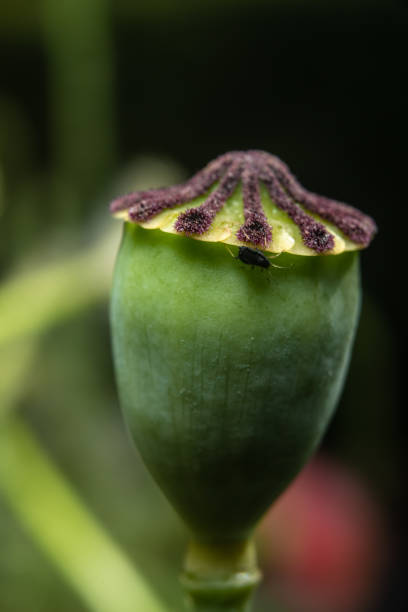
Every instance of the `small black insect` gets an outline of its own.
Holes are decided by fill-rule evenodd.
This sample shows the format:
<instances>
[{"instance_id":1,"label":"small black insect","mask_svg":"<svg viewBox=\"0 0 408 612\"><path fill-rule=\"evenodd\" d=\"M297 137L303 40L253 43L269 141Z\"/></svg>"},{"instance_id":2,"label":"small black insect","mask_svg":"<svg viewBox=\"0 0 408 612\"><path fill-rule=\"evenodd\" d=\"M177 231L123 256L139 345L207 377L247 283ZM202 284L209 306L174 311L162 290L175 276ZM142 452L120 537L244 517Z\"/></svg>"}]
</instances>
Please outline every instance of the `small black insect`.
<instances>
[{"instance_id":1,"label":"small black insect","mask_svg":"<svg viewBox=\"0 0 408 612\"><path fill-rule=\"evenodd\" d=\"M271 264L268 258L259 250L244 246L240 246L237 258L242 262L249 265L258 266L264 268L270 268Z\"/></svg>"},{"instance_id":2,"label":"small black insect","mask_svg":"<svg viewBox=\"0 0 408 612\"><path fill-rule=\"evenodd\" d=\"M261 251L257 249L244 246L240 246L238 251L238 255L235 257L232 252L227 245L227 249L232 257L233 257L248 265L261 267L262 268L267 269L271 266L277 268L284 269L288 269L270 262L270 259L273 258L279 257L280 253L266 257Z\"/></svg>"}]
</instances>

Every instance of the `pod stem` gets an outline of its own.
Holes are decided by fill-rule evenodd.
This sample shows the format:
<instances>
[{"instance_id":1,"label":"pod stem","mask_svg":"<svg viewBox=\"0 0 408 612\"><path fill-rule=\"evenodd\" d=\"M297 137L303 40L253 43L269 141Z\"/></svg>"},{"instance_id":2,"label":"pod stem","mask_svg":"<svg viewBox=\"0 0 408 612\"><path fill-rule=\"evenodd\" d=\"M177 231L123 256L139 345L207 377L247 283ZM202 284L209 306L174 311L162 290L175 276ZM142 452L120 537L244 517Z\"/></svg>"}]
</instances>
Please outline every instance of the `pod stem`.
<instances>
[{"instance_id":1,"label":"pod stem","mask_svg":"<svg viewBox=\"0 0 408 612\"><path fill-rule=\"evenodd\" d=\"M184 567L184 571L180 578L184 590L187 596L187 601L190 610L197 612L249 612L251 607L251 596L254 589L259 583L261 576L257 563L254 541L252 538L242 541L205 541L191 540L188 547Z\"/></svg>"}]
</instances>

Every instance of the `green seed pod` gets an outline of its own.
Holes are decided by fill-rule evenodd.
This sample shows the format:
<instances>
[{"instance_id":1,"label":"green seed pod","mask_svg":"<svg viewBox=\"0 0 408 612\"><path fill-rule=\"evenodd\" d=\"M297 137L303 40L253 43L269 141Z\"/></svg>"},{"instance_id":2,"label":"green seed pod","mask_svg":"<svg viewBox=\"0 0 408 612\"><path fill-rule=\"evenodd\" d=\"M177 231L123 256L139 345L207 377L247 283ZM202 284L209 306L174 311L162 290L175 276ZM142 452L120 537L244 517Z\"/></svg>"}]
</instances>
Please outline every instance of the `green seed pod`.
<instances>
[{"instance_id":1,"label":"green seed pod","mask_svg":"<svg viewBox=\"0 0 408 612\"><path fill-rule=\"evenodd\" d=\"M308 193L298 184L281 161L265 152L251 152L225 154L183 185L127 195L112 203L113 212L126 220L123 239L116 266L111 311L114 357L121 404L130 432L150 472L192 532L183 581L199 610L244 610L250 591L259 578L250 536L260 517L300 470L318 444L334 410L346 372L359 312L358 248L367 245L376 228L372 220L348 206ZM233 257L224 243L239 246L238 257ZM279 254L279 260L268 259L268 252Z\"/></svg>"}]
</instances>

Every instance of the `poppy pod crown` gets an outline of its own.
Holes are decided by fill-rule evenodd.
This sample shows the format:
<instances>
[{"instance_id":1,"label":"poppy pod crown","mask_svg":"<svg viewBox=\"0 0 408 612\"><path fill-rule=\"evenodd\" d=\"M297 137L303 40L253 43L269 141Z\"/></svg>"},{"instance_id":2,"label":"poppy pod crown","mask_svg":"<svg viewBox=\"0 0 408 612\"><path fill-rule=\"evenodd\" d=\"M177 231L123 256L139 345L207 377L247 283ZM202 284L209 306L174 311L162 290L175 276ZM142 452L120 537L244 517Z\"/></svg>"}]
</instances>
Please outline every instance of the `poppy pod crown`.
<instances>
[{"instance_id":1,"label":"poppy pod crown","mask_svg":"<svg viewBox=\"0 0 408 612\"><path fill-rule=\"evenodd\" d=\"M303 255L320 254L335 254L368 246L376 230L375 222L371 218L350 206L310 192L300 185L287 166L277 157L262 151L229 152L214 160L185 183L168 188L134 192L118 198L111 203L111 210L114 215L149 229L160 229L166 232L183 234L198 239L213 242L221 241L230 244L250 244L275 253L286 252Z\"/></svg>"}]
</instances>

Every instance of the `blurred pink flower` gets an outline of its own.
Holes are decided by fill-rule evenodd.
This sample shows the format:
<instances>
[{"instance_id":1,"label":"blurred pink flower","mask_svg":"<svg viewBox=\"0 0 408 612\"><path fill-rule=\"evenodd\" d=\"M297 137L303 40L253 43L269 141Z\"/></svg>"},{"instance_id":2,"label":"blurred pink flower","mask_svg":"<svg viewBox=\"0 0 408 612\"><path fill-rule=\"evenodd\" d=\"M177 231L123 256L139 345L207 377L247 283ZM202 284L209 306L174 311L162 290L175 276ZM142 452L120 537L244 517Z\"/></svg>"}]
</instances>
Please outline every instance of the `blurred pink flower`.
<instances>
[{"instance_id":1,"label":"blurred pink flower","mask_svg":"<svg viewBox=\"0 0 408 612\"><path fill-rule=\"evenodd\" d=\"M387 555L386 539L380 510L361 483L345 468L327 459L319 458L313 460L302 472L295 482L267 514L261 526L261 546L266 587L272 590L274 597L282 602L290 612L361 612L377 591Z\"/></svg>"}]
</instances>

